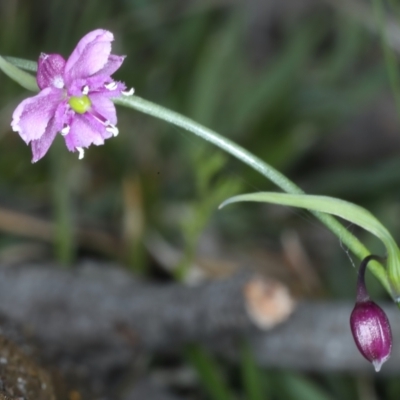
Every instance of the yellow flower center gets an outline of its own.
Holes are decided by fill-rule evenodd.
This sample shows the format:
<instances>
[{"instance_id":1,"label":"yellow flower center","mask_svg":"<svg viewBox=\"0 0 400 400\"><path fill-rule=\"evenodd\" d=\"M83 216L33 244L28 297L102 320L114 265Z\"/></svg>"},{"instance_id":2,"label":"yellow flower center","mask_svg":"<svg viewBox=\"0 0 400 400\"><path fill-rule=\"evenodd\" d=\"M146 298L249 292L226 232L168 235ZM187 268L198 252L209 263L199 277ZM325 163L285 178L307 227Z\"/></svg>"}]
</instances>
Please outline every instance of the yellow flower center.
<instances>
[{"instance_id":1,"label":"yellow flower center","mask_svg":"<svg viewBox=\"0 0 400 400\"><path fill-rule=\"evenodd\" d=\"M84 95L79 97L75 96L71 96L68 102L70 106L76 113L83 114L89 110L91 106L91 102L88 96Z\"/></svg>"}]
</instances>

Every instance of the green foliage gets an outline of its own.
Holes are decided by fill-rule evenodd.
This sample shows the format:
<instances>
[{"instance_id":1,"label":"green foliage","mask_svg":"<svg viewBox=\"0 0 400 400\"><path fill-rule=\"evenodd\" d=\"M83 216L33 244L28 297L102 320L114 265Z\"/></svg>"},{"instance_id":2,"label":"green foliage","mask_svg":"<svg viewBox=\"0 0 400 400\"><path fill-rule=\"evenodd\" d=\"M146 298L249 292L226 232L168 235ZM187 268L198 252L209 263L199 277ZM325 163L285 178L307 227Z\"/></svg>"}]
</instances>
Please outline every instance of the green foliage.
<instances>
[{"instance_id":1,"label":"green foliage","mask_svg":"<svg viewBox=\"0 0 400 400\"><path fill-rule=\"evenodd\" d=\"M15 67L12 63L8 61L4 58L0 56L0 68L3 72L22 86L26 89L33 91L38 91L39 89L37 85L36 80L31 74L25 72L20 69ZM15 59L11 59L10 61L15 61ZM27 64L30 62L28 61L25 63ZM22 62L26 60L21 60Z\"/></svg>"},{"instance_id":2,"label":"green foliage","mask_svg":"<svg viewBox=\"0 0 400 400\"><path fill-rule=\"evenodd\" d=\"M332 398L326 394L323 390L309 380L296 373L284 373L278 378L279 382L280 390L282 398L290 400L332 400Z\"/></svg>"},{"instance_id":3,"label":"green foliage","mask_svg":"<svg viewBox=\"0 0 400 400\"><path fill-rule=\"evenodd\" d=\"M243 385L245 394L245 398L249 400L266 400L267 398L264 393L264 387L262 377L262 372L257 364L253 354L250 348L247 344L243 343L241 350L241 368Z\"/></svg>"},{"instance_id":4,"label":"green foliage","mask_svg":"<svg viewBox=\"0 0 400 400\"><path fill-rule=\"evenodd\" d=\"M23 70L32 72L36 73L38 66L37 62L28 60L26 60L14 57L6 57L3 57L5 60L17 67ZM12 75L11 78L13 78ZM34 89L37 90L37 88Z\"/></svg>"},{"instance_id":5,"label":"green foliage","mask_svg":"<svg viewBox=\"0 0 400 400\"><path fill-rule=\"evenodd\" d=\"M215 153L210 155L208 151L201 149L193 154L195 166L194 171L194 181L196 185L195 200L190 203L189 217L183 220L181 224L182 232L185 244L182 258L177 269L177 277L181 279L184 277L190 265L193 261L195 257L198 240L200 236L216 209L221 200L225 198L228 193L232 194L240 191L242 184L238 178L221 176L221 172L226 164L227 160L226 156L220 153Z\"/></svg>"},{"instance_id":6,"label":"green foliage","mask_svg":"<svg viewBox=\"0 0 400 400\"><path fill-rule=\"evenodd\" d=\"M198 345L187 346L186 355L187 357L195 369L202 384L212 400L232 400L234 397L225 381L222 371L213 358L205 349Z\"/></svg>"},{"instance_id":7,"label":"green foliage","mask_svg":"<svg viewBox=\"0 0 400 400\"><path fill-rule=\"evenodd\" d=\"M285 399L290 400L334 400L326 391L326 390L309 378L293 372L280 372L266 371L256 365L254 357L249 346L244 343L241 348L241 378L234 383L243 399L250 400ZM236 398L231 391L228 381L221 372L220 365L210 353L200 346L196 345L192 345L187 348L186 354L189 361L196 371L202 385L212 400L219 400L232 399Z\"/></svg>"},{"instance_id":8,"label":"green foliage","mask_svg":"<svg viewBox=\"0 0 400 400\"><path fill-rule=\"evenodd\" d=\"M379 277L382 283L389 292L391 292L396 302L400 295L398 276L400 273L400 252L394 239L385 227L367 210L354 204L338 199L325 196L307 195L302 194L298 195L268 192L261 192L259 193L244 194L236 196L224 201L220 206L220 208L233 203L246 201L257 202L264 202L302 208L314 211L335 215L362 227L376 236L383 242L387 251L388 257L387 261L388 265L389 283L385 271L379 264L374 264L371 268L375 275Z\"/></svg>"}]
</instances>

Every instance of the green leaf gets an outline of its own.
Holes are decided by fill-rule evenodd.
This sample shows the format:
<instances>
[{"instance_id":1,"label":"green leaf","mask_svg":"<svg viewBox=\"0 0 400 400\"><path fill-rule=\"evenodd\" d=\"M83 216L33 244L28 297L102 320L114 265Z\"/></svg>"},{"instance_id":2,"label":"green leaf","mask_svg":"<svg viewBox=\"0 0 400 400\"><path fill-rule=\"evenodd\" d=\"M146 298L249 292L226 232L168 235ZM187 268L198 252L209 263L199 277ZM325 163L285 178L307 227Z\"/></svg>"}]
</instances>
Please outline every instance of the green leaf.
<instances>
[{"instance_id":1,"label":"green leaf","mask_svg":"<svg viewBox=\"0 0 400 400\"><path fill-rule=\"evenodd\" d=\"M243 385L245 390L245 398L248 400L265 400L266 398L263 388L261 372L257 364L251 349L247 343L242 345L241 352L241 365Z\"/></svg>"},{"instance_id":2,"label":"green leaf","mask_svg":"<svg viewBox=\"0 0 400 400\"><path fill-rule=\"evenodd\" d=\"M321 196L300 194L299 195L269 192L262 192L258 193L245 194L232 197L221 204L219 209L229 204L246 201L257 202L264 202L295 207L331 214L340 217L361 227L370 232L381 240L386 248L388 258L387 263L387 268L393 296L396 302L400 300L400 253L395 241L389 232L370 212L363 208L347 201L325 196Z\"/></svg>"},{"instance_id":3,"label":"green leaf","mask_svg":"<svg viewBox=\"0 0 400 400\"><path fill-rule=\"evenodd\" d=\"M332 398L323 390L310 380L304 377L299 374L287 372L281 375L279 382L282 387L280 393L281 397L290 400L332 400Z\"/></svg>"},{"instance_id":4,"label":"green leaf","mask_svg":"<svg viewBox=\"0 0 400 400\"><path fill-rule=\"evenodd\" d=\"M209 398L213 400L230 400L234 398L231 393L227 384L226 383L219 367L215 361L207 351L198 345L192 345L187 347L186 354L193 366L196 370L201 381L210 396Z\"/></svg>"},{"instance_id":5,"label":"green leaf","mask_svg":"<svg viewBox=\"0 0 400 400\"><path fill-rule=\"evenodd\" d=\"M12 57L6 56L2 57L10 63L19 68L28 71L37 73L38 64L37 62L29 60Z\"/></svg>"},{"instance_id":6,"label":"green leaf","mask_svg":"<svg viewBox=\"0 0 400 400\"><path fill-rule=\"evenodd\" d=\"M342 200L326 196L306 195L297 195L282 193L264 192L255 193L239 195L231 198L222 203L220 208L232 203L245 201L264 202L290 206L328 213L335 215L358 225L371 232L385 242L389 238L393 240L387 230L370 212L363 208L352 203Z\"/></svg>"},{"instance_id":7,"label":"green leaf","mask_svg":"<svg viewBox=\"0 0 400 400\"><path fill-rule=\"evenodd\" d=\"M218 92L216 88L226 87L229 74L226 73L227 66L232 62L232 56L234 52L238 47L238 43L243 25L242 21L243 17L242 13L233 13L231 17L220 28L218 32L210 36L209 42L205 44L205 49L199 58L194 76L191 83L190 97L188 101L189 109L189 114L193 119L205 124L210 125L216 122L221 113L220 108L221 101L225 101L223 90Z\"/></svg>"},{"instance_id":8,"label":"green leaf","mask_svg":"<svg viewBox=\"0 0 400 400\"><path fill-rule=\"evenodd\" d=\"M5 74L18 83L24 88L35 92L39 91L39 89L36 82L36 78L32 75L22 70L11 63L4 58L0 56L0 68Z\"/></svg>"}]
</instances>

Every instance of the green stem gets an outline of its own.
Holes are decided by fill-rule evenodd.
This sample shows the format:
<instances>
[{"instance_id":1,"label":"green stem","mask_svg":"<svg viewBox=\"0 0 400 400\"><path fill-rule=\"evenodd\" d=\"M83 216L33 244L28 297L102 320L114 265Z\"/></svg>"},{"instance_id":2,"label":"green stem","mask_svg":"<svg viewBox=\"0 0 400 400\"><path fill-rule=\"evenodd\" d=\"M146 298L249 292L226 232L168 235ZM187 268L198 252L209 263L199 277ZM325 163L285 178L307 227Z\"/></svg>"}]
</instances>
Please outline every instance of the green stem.
<instances>
[{"instance_id":1,"label":"green stem","mask_svg":"<svg viewBox=\"0 0 400 400\"><path fill-rule=\"evenodd\" d=\"M278 171L260 159L238 145L211 130L180 114L136 96L125 96L119 98L113 99L116 104L131 108L178 126L206 140L232 155L263 175L274 183L284 191L293 194L302 194L305 192ZM361 259L365 258L370 253L366 247L341 224L332 216L324 213L310 211L339 238L355 255ZM370 264L370 268L373 273L380 281L390 294L391 292L385 269L381 264L374 262Z\"/></svg>"},{"instance_id":2,"label":"green stem","mask_svg":"<svg viewBox=\"0 0 400 400\"><path fill-rule=\"evenodd\" d=\"M67 174L69 170L66 155L64 149L60 147L61 142L56 140L53 144L50 154L53 196L53 208L55 224L54 246L56 258L61 265L68 267L71 265L75 257L75 252L74 233L71 206L71 192L69 187Z\"/></svg>"}]
</instances>

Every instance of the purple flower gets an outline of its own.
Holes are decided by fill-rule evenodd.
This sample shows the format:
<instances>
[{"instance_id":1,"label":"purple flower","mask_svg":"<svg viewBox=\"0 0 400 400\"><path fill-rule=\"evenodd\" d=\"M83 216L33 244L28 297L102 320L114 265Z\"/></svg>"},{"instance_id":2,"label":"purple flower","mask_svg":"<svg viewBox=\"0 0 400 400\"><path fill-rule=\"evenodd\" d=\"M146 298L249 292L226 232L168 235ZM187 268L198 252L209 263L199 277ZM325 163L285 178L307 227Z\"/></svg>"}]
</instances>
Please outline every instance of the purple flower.
<instances>
[{"instance_id":1,"label":"purple flower","mask_svg":"<svg viewBox=\"0 0 400 400\"><path fill-rule=\"evenodd\" d=\"M36 162L44 156L58 133L63 136L68 150L79 153L79 159L83 158L84 150L92 144L101 145L107 139L118 134L116 110L111 98L123 94L130 95L134 91L125 92L126 87L123 83L114 81L111 76L122 64L124 57L111 54L111 43L114 39L112 33L106 30L98 29L87 34L79 42L66 62L60 54L41 54L38 62L37 81L40 91L38 95L26 99L19 104L13 114L12 129L17 132L26 143L31 145L33 155L32 162Z\"/></svg>"},{"instance_id":2,"label":"purple flower","mask_svg":"<svg viewBox=\"0 0 400 400\"><path fill-rule=\"evenodd\" d=\"M352 312L350 319L350 325L354 340L359 350L364 357L373 364L377 373L380 370L383 363L387 361L390 356L392 345L392 337L390 325L387 317L383 310L376 304L370 300L365 284L365 272L367 264L371 260L382 261L382 258L372 255L370 255L363 260L360 266L358 276L356 304Z\"/></svg>"}]
</instances>

